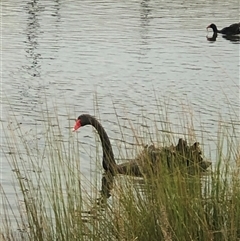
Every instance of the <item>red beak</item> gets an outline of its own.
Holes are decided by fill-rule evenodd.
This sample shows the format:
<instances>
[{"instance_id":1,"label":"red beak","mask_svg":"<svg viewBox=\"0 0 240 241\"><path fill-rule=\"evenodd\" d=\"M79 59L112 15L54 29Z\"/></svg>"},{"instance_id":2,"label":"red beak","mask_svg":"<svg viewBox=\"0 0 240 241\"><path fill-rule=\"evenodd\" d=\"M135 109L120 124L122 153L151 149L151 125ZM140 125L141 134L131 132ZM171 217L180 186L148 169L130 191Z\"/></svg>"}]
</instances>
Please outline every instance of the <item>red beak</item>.
<instances>
[{"instance_id":1,"label":"red beak","mask_svg":"<svg viewBox=\"0 0 240 241\"><path fill-rule=\"evenodd\" d=\"M80 120L76 120L76 122L72 130L73 131L75 131L81 127L81 121Z\"/></svg>"}]
</instances>

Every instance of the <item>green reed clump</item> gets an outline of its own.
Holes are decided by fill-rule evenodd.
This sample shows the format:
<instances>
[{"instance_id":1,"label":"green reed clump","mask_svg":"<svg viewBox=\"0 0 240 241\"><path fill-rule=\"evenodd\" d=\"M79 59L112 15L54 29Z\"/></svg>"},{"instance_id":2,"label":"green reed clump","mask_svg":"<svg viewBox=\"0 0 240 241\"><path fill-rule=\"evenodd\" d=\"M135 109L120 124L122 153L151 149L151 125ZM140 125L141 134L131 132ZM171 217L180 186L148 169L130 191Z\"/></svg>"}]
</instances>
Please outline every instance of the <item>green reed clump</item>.
<instances>
[{"instance_id":1,"label":"green reed clump","mask_svg":"<svg viewBox=\"0 0 240 241\"><path fill-rule=\"evenodd\" d=\"M129 187L124 187L118 192L120 193L118 206L119 210L116 216L116 223L121 240L152 240L238 240L240 237L240 205L240 189L239 172L235 172L230 171L225 163L222 163L205 176L200 176L196 175L192 176L183 175L180 170L176 170L172 173L163 171L160 175L152 177L145 182L141 184L141 187L135 187L135 192ZM132 187L137 184L131 183Z\"/></svg>"},{"instance_id":2,"label":"green reed clump","mask_svg":"<svg viewBox=\"0 0 240 241\"><path fill-rule=\"evenodd\" d=\"M9 139L8 145L10 149L8 153L8 158L16 177L17 183L16 192L20 192L17 197L23 201L23 206L19 209L20 217L17 228L21 231L22 240L68 240L69 234L74 227L73 221L78 223L79 226L82 227L82 220L79 215L76 215L76 210L81 210L83 204L82 200L79 176L79 161L76 161L77 157L71 141L66 146L59 136L59 132L48 127L42 143L39 143L35 140L28 140L28 136L19 129L12 131ZM80 228L74 231L80 236L84 229Z\"/></svg>"},{"instance_id":3,"label":"green reed clump","mask_svg":"<svg viewBox=\"0 0 240 241\"><path fill-rule=\"evenodd\" d=\"M169 171L163 161L159 165L157 174L151 174L146 178L137 178L118 175L114 177L106 175L112 196L108 198L100 195L97 183L102 178L97 173L87 182L81 171L81 161L79 151L81 147L75 137L69 132L68 142L64 142L60 129L56 127L50 122L45 126L46 131L42 139L33 143L28 140L28 136L20 129L8 132L8 145L7 156L15 175L16 198L23 201L23 206L19 208L19 213L15 215L16 222L10 222L11 209L5 197L4 212L4 224L1 235L3 240L112 240L202 240L240 240L240 191L238 142L227 135L219 136L218 153L218 159L215 165L205 174L189 175L177 167ZM227 145L227 154L223 155L223 150ZM150 164L150 159L145 161Z\"/></svg>"}]
</instances>

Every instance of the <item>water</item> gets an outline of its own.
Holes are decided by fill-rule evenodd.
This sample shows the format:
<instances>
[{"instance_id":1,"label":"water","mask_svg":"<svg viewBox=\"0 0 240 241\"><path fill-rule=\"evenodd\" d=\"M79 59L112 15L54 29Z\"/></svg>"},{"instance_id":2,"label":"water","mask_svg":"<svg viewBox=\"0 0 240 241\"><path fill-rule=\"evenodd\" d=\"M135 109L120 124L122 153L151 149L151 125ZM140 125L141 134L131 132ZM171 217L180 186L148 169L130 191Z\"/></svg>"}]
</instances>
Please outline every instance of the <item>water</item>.
<instances>
[{"instance_id":1,"label":"water","mask_svg":"<svg viewBox=\"0 0 240 241\"><path fill-rule=\"evenodd\" d=\"M36 1L19 1L11 2L4 0L1 2L2 12L2 112L1 119L5 130L21 125L23 132L31 136L32 140L41 139L45 132L43 113L47 113L52 119L53 124L57 124L56 113L62 129L63 138L67 137L76 117L85 112L97 115L110 136L116 153L123 152L116 146L123 148L121 130L124 135L124 140L132 144L137 144L129 123L129 119L139 136L146 132L150 132L156 137L155 124L157 120L157 128L161 131L163 121L168 120L172 125L177 137L182 137L182 133L187 133L187 122L184 118L192 117L197 137L207 146L206 150L214 157L219 125L229 127L231 133L231 123L234 122L236 127L235 134L240 133L239 110L239 38L232 42L219 35L215 41L208 41L206 36L211 37L212 33L206 31L206 26L213 22L220 28L239 21L239 1L235 0L225 1L221 0L217 6L214 1L168 1L85 1L62 1L56 0ZM1 155L1 182L10 200L14 195L11 176L12 172L4 155ZM85 142L85 148L95 148L95 140L90 128L85 128L78 134L81 142ZM88 154L81 153L86 160L82 171L87 175L90 171ZM6 144L4 135L1 134L4 149ZM166 106L167 117L164 111Z\"/></svg>"}]
</instances>

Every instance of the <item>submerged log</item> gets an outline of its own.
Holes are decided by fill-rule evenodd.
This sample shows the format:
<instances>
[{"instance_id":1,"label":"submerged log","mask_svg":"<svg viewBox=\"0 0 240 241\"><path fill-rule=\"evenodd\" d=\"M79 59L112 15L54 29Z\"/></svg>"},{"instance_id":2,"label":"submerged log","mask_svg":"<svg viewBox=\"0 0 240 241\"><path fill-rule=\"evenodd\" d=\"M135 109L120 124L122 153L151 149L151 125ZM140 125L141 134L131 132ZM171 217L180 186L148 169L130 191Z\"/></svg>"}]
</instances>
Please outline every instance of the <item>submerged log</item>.
<instances>
[{"instance_id":1,"label":"submerged log","mask_svg":"<svg viewBox=\"0 0 240 241\"><path fill-rule=\"evenodd\" d=\"M140 167L142 174L149 172L149 166L153 173L159 172L159 168L166 166L168 170L172 171L177 168L182 171L186 171L192 174L194 173L205 172L211 164L211 162L207 160L204 160L200 146L200 145L197 141L192 145L188 145L186 141L180 138L176 146L172 145L165 147L155 147L154 145L146 146L142 152L138 155L135 161Z\"/></svg>"},{"instance_id":2,"label":"submerged log","mask_svg":"<svg viewBox=\"0 0 240 241\"><path fill-rule=\"evenodd\" d=\"M192 174L196 173L205 172L211 164L211 162L207 160L204 160L200 146L198 142L196 142L192 145L188 145L186 141L180 138L176 146L172 145L165 147L155 147L154 145L146 146L145 147L136 158L125 163L118 165L118 173L121 174L130 175L140 177L147 175L156 174L160 173L165 170L173 171L175 170L179 170L186 173Z\"/></svg>"}]
</instances>

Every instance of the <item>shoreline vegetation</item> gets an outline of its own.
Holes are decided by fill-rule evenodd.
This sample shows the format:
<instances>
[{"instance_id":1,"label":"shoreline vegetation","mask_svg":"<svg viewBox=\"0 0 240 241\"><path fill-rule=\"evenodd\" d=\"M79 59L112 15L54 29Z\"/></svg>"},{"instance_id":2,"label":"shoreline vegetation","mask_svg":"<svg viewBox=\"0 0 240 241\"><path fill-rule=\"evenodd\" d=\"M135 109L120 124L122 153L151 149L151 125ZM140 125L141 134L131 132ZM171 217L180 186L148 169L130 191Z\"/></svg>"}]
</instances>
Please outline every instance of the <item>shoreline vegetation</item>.
<instances>
[{"instance_id":1,"label":"shoreline vegetation","mask_svg":"<svg viewBox=\"0 0 240 241\"><path fill-rule=\"evenodd\" d=\"M32 143L27 140L27 136L22 132L20 127L16 130L8 130L5 134L8 148L5 153L14 174L16 197L22 204L17 213L12 208L2 188L1 187L3 211L1 233L1 240L8 241L32 240L36 241L55 240L124 240L128 241L139 240L165 240L169 241L198 240L240 240L240 162L239 143L233 122L232 124L233 133L223 130L218 138L216 158L206 172L193 175L182 172L178 166L170 170L166 165L162 165L157 175L152 174L146 178L142 178L123 175L109 175L106 171L103 175L94 170L90 177L85 177L81 169L82 158L79 151L84 152L80 143L76 140L78 136L69 132L68 141L64 140L60 128L46 122L44 139ZM169 146L169 142L164 142L167 138L159 137L163 146ZM165 129L169 139L175 140L170 130ZM97 145L96 150L102 158L101 148ZM187 137L179 134L174 144L177 144L178 139ZM102 160L96 159L98 166ZM188 140L191 145L195 143ZM118 159L124 159L121 155Z\"/></svg>"}]
</instances>

